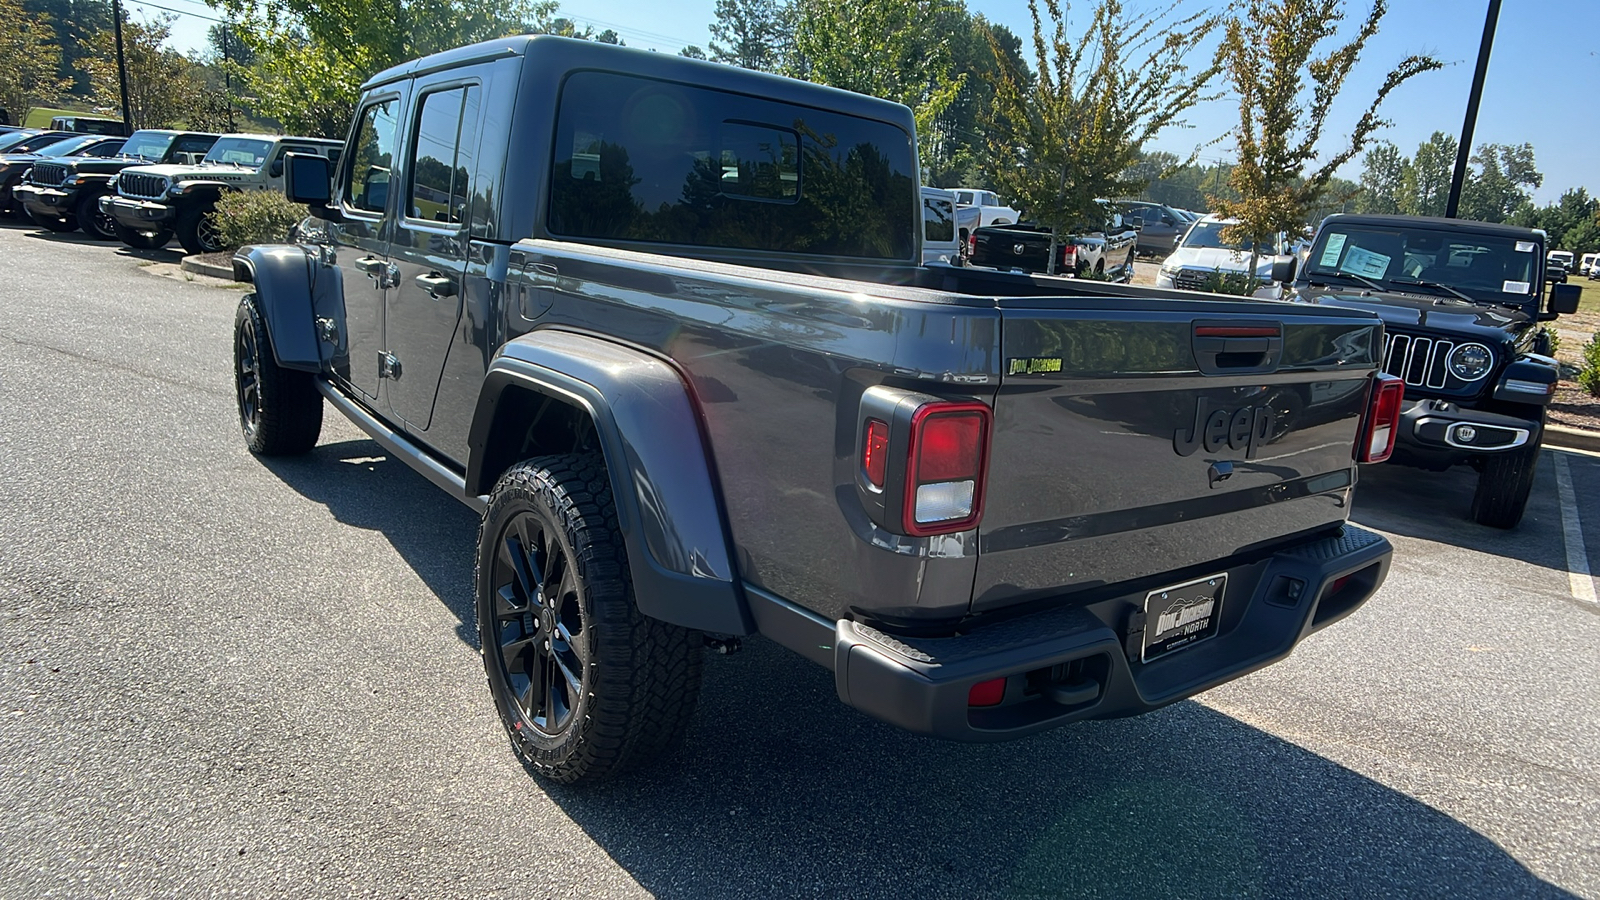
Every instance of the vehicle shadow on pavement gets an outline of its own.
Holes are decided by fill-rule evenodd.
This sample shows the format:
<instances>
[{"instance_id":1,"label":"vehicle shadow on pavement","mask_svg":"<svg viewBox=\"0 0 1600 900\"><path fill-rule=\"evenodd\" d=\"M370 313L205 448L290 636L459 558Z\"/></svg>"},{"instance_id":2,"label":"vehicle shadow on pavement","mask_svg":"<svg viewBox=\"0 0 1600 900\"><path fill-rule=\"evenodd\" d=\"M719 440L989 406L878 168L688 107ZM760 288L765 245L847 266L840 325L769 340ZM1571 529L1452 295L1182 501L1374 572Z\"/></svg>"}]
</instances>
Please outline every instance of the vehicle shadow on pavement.
<instances>
[{"instance_id":1,"label":"vehicle shadow on pavement","mask_svg":"<svg viewBox=\"0 0 1600 900\"><path fill-rule=\"evenodd\" d=\"M1361 466L1352 515L1353 521L1389 533L1404 535L1487 553L1562 572L1567 568L1562 533L1562 516L1551 450L1542 454L1536 470L1533 490L1522 522L1515 529L1505 530L1479 525L1469 517L1478 473L1465 465L1442 472L1431 472L1395 465ZM1594 459L1570 454L1568 460L1574 475L1595 465Z\"/></svg>"},{"instance_id":2,"label":"vehicle shadow on pavement","mask_svg":"<svg viewBox=\"0 0 1600 900\"><path fill-rule=\"evenodd\" d=\"M1401 792L1195 702L1184 702L1143 717L1074 725L1021 741L984 746L950 744L908 734L839 705L828 674L771 643L756 640L735 657L709 659L702 703L685 748L664 765L612 784L579 790L547 785L549 796L648 891L658 897L1305 897L1573 897L1540 880L1485 836Z\"/></svg>"},{"instance_id":3,"label":"vehicle shadow on pavement","mask_svg":"<svg viewBox=\"0 0 1600 900\"><path fill-rule=\"evenodd\" d=\"M363 439L321 444L302 457L259 457L260 461L281 480L308 499L326 507L340 523L381 533L426 586L458 619L457 636L476 649L478 644L473 595L473 574L478 515L438 489L373 441Z\"/></svg>"}]
</instances>

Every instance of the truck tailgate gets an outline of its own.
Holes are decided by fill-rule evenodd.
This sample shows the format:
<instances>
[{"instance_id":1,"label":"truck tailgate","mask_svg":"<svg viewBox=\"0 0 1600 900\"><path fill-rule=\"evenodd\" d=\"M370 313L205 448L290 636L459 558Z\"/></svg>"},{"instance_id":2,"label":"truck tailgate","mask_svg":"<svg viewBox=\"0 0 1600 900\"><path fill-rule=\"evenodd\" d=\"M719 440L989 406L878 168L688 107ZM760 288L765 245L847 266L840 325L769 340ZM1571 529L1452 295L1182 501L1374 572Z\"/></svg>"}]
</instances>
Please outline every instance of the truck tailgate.
<instances>
[{"instance_id":1,"label":"truck tailgate","mask_svg":"<svg viewBox=\"0 0 1600 900\"><path fill-rule=\"evenodd\" d=\"M1291 304L1153 299L1061 300L1021 298L1001 301L1003 382L995 403L995 424L973 604L974 611L1209 564L1339 523L1346 517L1355 474L1351 453L1381 345L1381 326L1376 318Z\"/></svg>"}]
</instances>

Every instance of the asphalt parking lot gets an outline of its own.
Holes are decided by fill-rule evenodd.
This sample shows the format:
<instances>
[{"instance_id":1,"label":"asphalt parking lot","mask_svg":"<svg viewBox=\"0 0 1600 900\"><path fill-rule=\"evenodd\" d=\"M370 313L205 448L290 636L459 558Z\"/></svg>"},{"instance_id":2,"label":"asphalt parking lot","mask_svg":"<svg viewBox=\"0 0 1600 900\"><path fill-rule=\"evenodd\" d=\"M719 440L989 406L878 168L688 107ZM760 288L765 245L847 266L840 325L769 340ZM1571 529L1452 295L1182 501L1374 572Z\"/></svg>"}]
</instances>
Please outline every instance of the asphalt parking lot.
<instances>
[{"instance_id":1,"label":"asphalt parking lot","mask_svg":"<svg viewBox=\"0 0 1600 900\"><path fill-rule=\"evenodd\" d=\"M767 642L709 662L701 705L684 751L647 775L585 791L547 787L531 779L509 752L489 705L476 650L470 584L476 518L330 412L321 445L305 459L263 462L245 451L234 416L230 335L238 291L152 275L139 263L174 258L0 225L0 895L11 897L199 896L556 897L1600 897L1600 617L1590 573L1600 566L1600 457L1547 451L1526 522L1508 534L1467 521L1473 475L1381 468L1363 473L1355 519L1391 536L1398 552L1386 587L1355 616L1309 640L1287 662L1146 717L1081 725L997 747L952 745L910 736L839 705L828 673Z\"/></svg>"}]
</instances>

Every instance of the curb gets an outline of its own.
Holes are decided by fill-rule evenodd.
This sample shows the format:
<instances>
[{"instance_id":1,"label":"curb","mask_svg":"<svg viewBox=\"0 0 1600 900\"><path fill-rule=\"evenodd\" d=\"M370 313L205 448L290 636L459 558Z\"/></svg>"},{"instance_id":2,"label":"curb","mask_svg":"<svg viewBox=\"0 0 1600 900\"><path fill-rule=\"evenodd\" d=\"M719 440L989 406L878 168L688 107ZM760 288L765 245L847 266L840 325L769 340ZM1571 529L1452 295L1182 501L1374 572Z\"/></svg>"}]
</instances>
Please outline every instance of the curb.
<instances>
[{"instance_id":1,"label":"curb","mask_svg":"<svg viewBox=\"0 0 1600 900\"><path fill-rule=\"evenodd\" d=\"M1546 423L1543 434L1543 445L1571 449L1600 452L1600 432L1591 431Z\"/></svg>"},{"instance_id":2,"label":"curb","mask_svg":"<svg viewBox=\"0 0 1600 900\"><path fill-rule=\"evenodd\" d=\"M203 262L191 256L185 256L180 262L181 269L192 273L230 281L234 281L234 274L230 265L224 266Z\"/></svg>"}]
</instances>

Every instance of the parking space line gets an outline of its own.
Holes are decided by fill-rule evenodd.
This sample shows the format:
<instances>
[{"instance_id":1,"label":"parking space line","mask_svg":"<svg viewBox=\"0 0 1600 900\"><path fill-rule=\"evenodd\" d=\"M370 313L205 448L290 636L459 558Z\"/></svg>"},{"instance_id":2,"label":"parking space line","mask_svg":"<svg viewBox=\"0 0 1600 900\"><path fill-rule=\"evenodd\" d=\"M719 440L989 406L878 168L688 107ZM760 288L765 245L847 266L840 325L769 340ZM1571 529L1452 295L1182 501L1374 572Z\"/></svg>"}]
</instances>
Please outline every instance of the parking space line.
<instances>
[{"instance_id":1,"label":"parking space line","mask_svg":"<svg viewBox=\"0 0 1600 900\"><path fill-rule=\"evenodd\" d=\"M1561 510L1564 539L1571 594L1578 600L1593 604L1597 602L1594 580L1591 574L1568 463L1564 453L1556 452L1554 456L1555 471Z\"/></svg>"}]
</instances>

